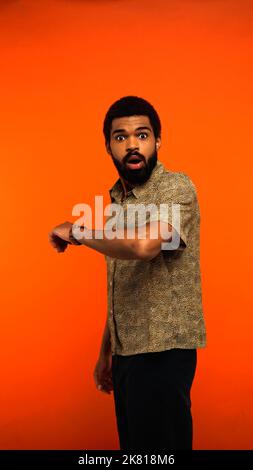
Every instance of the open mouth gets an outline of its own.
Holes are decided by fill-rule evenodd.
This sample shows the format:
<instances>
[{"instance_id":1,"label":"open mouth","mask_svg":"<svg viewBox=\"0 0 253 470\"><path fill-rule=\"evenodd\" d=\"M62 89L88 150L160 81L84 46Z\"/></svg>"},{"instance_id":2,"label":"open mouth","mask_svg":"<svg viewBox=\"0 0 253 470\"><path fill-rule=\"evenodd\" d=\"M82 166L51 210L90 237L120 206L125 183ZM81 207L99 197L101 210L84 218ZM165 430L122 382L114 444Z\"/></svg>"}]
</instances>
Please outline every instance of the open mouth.
<instances>
[{"instance_id":1,"label":"open mouth","mask_svg":"<svg viewBox=\"0 0 253 470\"><path fill-rule=\"evenodd\" d=\"M137 155L134 155L130 156L126 164L127 167L131 169L137 169L141 168L144 164L142 158Z\"/></svg>"}]
</instances>

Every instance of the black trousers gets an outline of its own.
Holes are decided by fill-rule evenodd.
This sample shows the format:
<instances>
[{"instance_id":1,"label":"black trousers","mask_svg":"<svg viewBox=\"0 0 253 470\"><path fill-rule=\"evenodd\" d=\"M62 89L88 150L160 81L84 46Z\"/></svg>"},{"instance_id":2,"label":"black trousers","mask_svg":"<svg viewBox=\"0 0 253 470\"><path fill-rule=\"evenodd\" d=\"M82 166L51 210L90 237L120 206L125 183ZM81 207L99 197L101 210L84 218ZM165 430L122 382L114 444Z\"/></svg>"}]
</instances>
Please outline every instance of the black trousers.
<instances>
[{"instance_id":1,"label":"black trousers","mask_svg":"<svg viewBox=\"0 0 253 470\"><path fill-rule=\"evenodd\" d=\"M190 392L195 373L197 362L197 349L179 349L175 348L166 351L145 353L127 356L112 355L112 377L114 389L114 401L120 445L120 450L143 450L147 451L192 450L192 442L193 430L191 408Z\"/></svg>"}]
</instances>

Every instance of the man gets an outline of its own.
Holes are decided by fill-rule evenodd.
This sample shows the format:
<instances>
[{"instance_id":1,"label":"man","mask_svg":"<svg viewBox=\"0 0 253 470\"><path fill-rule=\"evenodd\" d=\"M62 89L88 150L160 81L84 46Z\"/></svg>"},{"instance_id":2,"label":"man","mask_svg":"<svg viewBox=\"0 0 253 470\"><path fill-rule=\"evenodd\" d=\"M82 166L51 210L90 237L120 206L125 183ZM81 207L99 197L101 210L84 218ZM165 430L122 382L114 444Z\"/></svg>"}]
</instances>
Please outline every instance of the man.
<instances>
[{"instance_id":1,"label":"man","mask_svg":"<svg viewBox=\"0 0 253 470\"><path fill-rule=\"evenodd\" d=\"M48 235L52 246L60 252L64 251L69 243L85 245L105 255L107 264L108 312L99 356L94 373L96 387L107 394L113 390L120 446L122 450L158 451L172 449L192 449L192 422L190 393L197 362L197 348L206 346L206 334L202 308L200 267L199 262L199 207L195 188L188 175L167 170L157 156L161 143L161 124L157 112L149 102L136 96L126 96L116 101L109 109L105 117L103 129L106 147L119 174L119 178L110 190L111 202L121 206L125 215L130 204L155 204L158 210L150 213L141 227L134 223L132 230L140 229L141 236L127 237L128 232L123 224L123 238L118 235L112 239L107 239L105 230L102 237L96 237L96 231L91 230L92 237L79 239L73 235L73 226L68 222L54 228ZM173 249L163 249L165 242L167 247L175 231L172 208L174 204L180 205L180 224L176 231L180 236L178 245ZM161 210L162 204L167 204L167 211ZM154 236L157 223L159 227L158 235Z\"/></svg>"}]
</instances>

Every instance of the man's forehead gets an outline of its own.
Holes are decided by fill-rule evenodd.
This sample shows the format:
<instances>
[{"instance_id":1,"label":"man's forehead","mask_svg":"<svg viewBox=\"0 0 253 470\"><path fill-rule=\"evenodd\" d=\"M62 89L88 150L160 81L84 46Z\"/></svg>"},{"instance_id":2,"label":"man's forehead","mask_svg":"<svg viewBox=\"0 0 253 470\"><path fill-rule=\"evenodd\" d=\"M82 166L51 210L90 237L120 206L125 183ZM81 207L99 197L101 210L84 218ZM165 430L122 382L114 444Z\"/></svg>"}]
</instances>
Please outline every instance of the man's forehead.
<instances>
[{"instance_id":1,"label":"man's forehead","mask_svg":"<svg viewBox=\"0 0 253 470\"><path fill-rule=\"evenodd\" d=\"M140 115L134 115L130 116L127 116L118 118L114 118L112 121L111 132L115 131L117 129L134 129L138 127L143 127L147 126L147 127L151 128L151 126L150 121L148 116Z\"/></svg>"}]
</instances>

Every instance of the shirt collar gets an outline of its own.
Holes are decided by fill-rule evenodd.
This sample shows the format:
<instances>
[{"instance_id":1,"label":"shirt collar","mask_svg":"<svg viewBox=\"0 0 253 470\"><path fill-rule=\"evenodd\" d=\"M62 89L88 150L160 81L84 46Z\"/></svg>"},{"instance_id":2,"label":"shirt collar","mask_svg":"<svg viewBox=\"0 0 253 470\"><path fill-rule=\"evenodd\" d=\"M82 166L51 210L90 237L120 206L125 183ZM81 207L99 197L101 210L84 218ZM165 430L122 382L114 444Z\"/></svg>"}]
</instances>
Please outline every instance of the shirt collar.
<instances>
[{"instance_id":1,"label":"shirt collar","mask_svg":"<svg viewBox=\"0 0 253 470\"><path fill-rule=\"evenodd\" d=\"M159 178L162 173L166 170L163 164L160 160L157 160L157 163L152 172L149 178L145 183L141 185L137 185L133 188L127 194L133 193L132 194L136 197L134 198L138 198L148 192L150 188L150 186L154 184ZM111 196L111 201L115 200L117 201L121 201L122 195L124 191L120 177L118 179L115 183L109 190L110 198Z\"/></svg>"}]
</instances>

